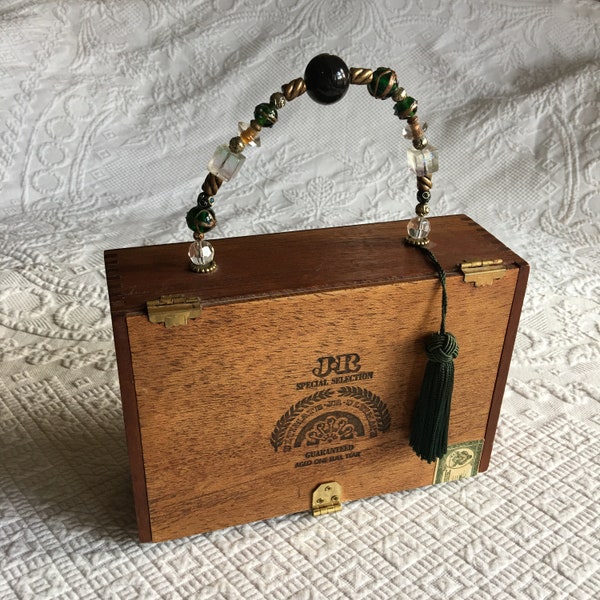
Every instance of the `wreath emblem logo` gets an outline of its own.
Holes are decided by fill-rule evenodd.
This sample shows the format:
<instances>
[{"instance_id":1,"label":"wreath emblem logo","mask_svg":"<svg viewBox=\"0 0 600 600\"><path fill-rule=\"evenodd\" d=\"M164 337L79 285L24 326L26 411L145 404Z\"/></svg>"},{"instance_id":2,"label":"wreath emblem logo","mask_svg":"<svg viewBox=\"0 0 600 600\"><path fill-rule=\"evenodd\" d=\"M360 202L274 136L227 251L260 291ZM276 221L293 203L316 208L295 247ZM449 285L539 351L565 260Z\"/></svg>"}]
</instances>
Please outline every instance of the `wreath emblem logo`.
<instances>
[{"instance_id":1,"label":"wreath emblem logo","mask_svg":"<svg viewBox=\"0 0 600 600\"><path fill-rule=\"evenodd\" d=\"M270 440L275 451L289 452L296 448L312 448L328 444L341 443L363 437L376 437L379 433L384 433L390 428L391 418L387 407L380 397L368 390L357 386L344 386L339 388L327 388L305 397L291 407L278 421L273 430Z\"/></svg>"}]
</instances>

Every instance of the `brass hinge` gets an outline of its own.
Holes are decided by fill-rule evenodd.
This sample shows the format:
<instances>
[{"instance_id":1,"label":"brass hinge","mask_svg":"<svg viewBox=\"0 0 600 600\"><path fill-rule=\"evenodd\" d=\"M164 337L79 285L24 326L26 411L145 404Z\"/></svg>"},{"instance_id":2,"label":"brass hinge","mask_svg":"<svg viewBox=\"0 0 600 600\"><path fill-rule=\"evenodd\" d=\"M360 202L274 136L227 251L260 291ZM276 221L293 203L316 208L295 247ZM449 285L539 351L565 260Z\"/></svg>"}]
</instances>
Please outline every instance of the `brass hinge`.
<instances>
[{"instance_id":1,"label":"brass hinge","mask_svg":"<svg viewBox=\"0 0 600 600\"><path fill-rule=\"evenodd\" d=\"M491 260L485 260L466 262L460 263L460 268L464 276L464 282L469 283L474 283L475 287L492 285L494 281L502 278L506 271L505 267L502 259L495 259Z\"/></svg>"},{"instance_id":2,"label":"brass hinge","mask_svg":"<svg viewBox=\"0 0 600 600\"><path fill-rule=\"evenodd\" d=\"M164 323L165 327L171 327L177 325L185 325L189 319L198 318L201 314L201 305L199 297L187 297L184 295L168 295L160 297L158 300L151 300L146 303L149 321L152 323Z\"/></svg>"},{"instance_id":3,"label":"brass hinge","mask_svg":"<svg viewBox=\"0 0 600 600\"><path fill-rule=\"evenodd\" d=\"M313 493L312 498L312 512L313 516L320 516L337 512L342 511L341 499L342 489L339 483L335 482L328 482L318 486Z\"/></svg>"}]
</instances>

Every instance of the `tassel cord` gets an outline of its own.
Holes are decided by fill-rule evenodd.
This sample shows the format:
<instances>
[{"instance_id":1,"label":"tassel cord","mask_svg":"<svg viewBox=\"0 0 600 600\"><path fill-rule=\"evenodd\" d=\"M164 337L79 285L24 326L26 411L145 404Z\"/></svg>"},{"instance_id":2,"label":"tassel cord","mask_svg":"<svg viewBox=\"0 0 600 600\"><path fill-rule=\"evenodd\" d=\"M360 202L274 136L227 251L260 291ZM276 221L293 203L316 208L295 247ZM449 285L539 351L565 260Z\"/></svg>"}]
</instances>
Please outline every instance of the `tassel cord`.
<instances>
[{"instance_id":1,"label":"tassel cord","mask_svg":"<svg viewBox=\"0 0 600 600\"><path fill-rule=\"evenodd\" d=\"M446 273L434 254L426 246L417 246L427 257L433 265L435 269L442 288L442 300L441 321L439 331L440 336L446 334L445 326L448 301L446 285Z\"/></svg>"}]
</instances>

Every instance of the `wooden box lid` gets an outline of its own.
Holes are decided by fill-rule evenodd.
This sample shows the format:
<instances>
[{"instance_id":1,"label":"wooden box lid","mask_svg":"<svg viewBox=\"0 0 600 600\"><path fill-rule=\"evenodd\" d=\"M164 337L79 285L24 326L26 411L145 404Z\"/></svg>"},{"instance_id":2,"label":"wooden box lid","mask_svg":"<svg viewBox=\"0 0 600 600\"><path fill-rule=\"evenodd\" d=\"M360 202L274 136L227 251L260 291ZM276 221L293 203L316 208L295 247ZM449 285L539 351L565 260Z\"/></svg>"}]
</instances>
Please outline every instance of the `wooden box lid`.
<instances>
[{"instance_id":1,"label":"wooden box lid","mask_svg":"<svg viewBox=\"0 0 600 600\"><path fill-rule=\"evenodd\" d=\"M199 295L205 305L257 299L261 297L286 295L382 284L405 280L435 279L436 275L431 265L419 250L405 244L407 221L390 222L212 240L216 249L217 270L209 274L194 274L188 267L187 249L190 243L185 243L107 250L105 254L107 281L112 311L114 315L143 312L148 299L167 294ZM486 258L501 258L505 265L523 266L527 263L466 215L432 217L432 241L428 247L436 256L448 275L459 274L459 263Z\"/></svg>"}]
</instances>

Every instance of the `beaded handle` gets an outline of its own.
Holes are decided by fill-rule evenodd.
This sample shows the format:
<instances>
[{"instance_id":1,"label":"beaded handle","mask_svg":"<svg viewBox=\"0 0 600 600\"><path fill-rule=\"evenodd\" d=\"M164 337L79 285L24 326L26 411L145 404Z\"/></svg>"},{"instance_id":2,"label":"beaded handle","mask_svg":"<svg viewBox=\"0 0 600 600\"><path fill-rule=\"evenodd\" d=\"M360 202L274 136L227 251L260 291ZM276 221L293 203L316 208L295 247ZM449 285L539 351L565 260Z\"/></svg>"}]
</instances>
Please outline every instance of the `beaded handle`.
<instances>
[{"instance_id":1,"label":"beaded handle","mask_svg":"<svg viewBox=\"0 0 600 600\"><path fill-rule=\"evenodd\" d=\"M346 93L350 84L365 85L372 96L381 99L392 98L395 103L394 112L397 117L406 120L407 124L403 132L404 137L412 141L412 147L407 152L409 168L416 174L418 203L415 209L417 215L408 223L406 243L417 246L426 246L429 242L430 223L428 219L432 172L438 171L438 154L425 137L426 123L421 124L416 114L418 103L398 85L396 72L381 66L374 71L366 68L348 68L341 58L327 54L320 54L311 60L305 70L304 78L298 78L282 86L281 91L272 94L268 103L262 103L255 107L253 120L248 124L242 122L238 123L239 135L217 148L208 165L208 172L197 200L197 205L188 211L186 218L187 225L194 233L194 241L188 249L192 270L198 272L210 272L216 268L214 247L203 237L218 224L213 209L214 198L223 182L228 181L237 175L245 160L242 152L246 146L260 146L260 133L262 129L272 127L278 120L278 110L305 92L315 101L322 104L329 104L339 101Z\"/></svg>"}]
</instances>

